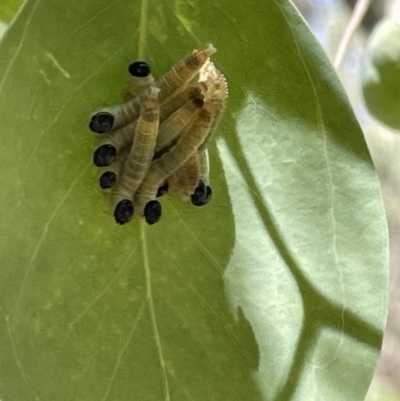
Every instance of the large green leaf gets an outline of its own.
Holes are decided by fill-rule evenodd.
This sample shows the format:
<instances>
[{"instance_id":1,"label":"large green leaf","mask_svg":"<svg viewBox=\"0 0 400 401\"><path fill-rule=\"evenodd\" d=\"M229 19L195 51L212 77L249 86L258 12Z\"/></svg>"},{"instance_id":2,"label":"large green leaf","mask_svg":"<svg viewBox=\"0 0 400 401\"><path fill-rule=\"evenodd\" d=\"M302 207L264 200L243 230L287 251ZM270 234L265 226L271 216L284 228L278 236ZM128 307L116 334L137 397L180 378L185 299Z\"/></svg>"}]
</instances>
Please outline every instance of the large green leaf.
<instances>
[{"instance_id":1,"label":"large green leaf","mask_svg":"<svg viewBox=\"0 0 400 401\"><path fill-rule=\"evenodd\" d=\"M365 142L334 72L301 18L288 1L234 2L228 0L156 1L96 0L57 2L46 0L29 0L4 38L0 51L0 87L2 151L1 165L2 187L0 394L3 401L58 400L197 400L363 400L379 351L386 310L386 230L378 184ZM230 88L230 100L211 151L213 202L200 210L170 198L163 199L164 215L158 224L148 227L138 222L118 227L110 216L94 179L95 170L91 163L92 135L87 128L89 113L103 104L118 102L130 61L146 58L158 77L185 54L212 41L219 51L213 59L226 75Z\"/></svg>"}]
</instances>

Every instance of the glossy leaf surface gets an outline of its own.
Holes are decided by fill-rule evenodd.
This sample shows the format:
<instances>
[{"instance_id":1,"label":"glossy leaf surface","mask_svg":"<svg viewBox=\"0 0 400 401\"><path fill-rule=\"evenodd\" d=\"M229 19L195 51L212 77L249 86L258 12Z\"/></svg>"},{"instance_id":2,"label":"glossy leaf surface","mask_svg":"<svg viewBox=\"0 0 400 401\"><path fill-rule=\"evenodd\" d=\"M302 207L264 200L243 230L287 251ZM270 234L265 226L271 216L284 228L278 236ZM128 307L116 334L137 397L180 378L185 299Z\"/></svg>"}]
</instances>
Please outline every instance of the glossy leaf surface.
<instances>
[{"instance_id":1,"label":"glossy leaf surface","mask_svg":"<svg viewBox=\"0 0 400 401\"><path fill-rule=\"evenodd\" d=\"M217 1L72 1L29 0L2 42L0 66L0 99L2 115L1 203L2 207L0 365L0 395L4 401L25 400L176 400L363 400L378 355L386 308L386 229L378 185L365 142L338 81L327 60L293 7L286 1L243 2ZM127 65L136 59L147 59L157 77L193 49L211 42L219 49L213 60L226 76L230 90L229 104L210 150L214 199L207 207L197 209L170 198L163 199L164 213L161 222L150 227L135 222L119 228L108 214L95 180L95 170L91 163L92 135L87 128L89 114L101 105L117 103L127 77Z\"/></svg>"}]
</instances>

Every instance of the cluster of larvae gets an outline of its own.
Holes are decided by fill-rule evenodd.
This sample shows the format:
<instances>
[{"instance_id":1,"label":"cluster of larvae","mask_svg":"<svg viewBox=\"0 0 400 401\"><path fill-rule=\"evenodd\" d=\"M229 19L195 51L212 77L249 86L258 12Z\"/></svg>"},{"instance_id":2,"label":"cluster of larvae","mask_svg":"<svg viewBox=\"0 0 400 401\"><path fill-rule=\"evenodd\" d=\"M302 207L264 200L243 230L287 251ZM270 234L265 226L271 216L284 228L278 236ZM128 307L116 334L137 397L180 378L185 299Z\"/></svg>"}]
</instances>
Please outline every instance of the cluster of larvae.
<instances>
[{"instance_id":1,"label":"cluster of larvae","mask_svg":"<svg viewBox=\"0 0 400 401\"><path fill-rule=\"evenodd\" d=\"M122 224L129 222L133 217L144 218L149 225L159 221L162 211L161 205L156 198L167 193L180 196L183 200L190 200L194 206L201 206L207 204L211 198L212 191L209 185L209 174L207 146L224 109L227 93L227 85L224 77L209 58L217 50L210 44L206 49L197 50L182 60L156 82L153 77L148 64L141 61L135 62L128 67L131 78L131 84L125 95L126 103L104 108L93 115L89 125L91 131L98 133L93 159L94 163L99 169L99 185L105 191L116 222Z\"/></svg>"}]
</instances>

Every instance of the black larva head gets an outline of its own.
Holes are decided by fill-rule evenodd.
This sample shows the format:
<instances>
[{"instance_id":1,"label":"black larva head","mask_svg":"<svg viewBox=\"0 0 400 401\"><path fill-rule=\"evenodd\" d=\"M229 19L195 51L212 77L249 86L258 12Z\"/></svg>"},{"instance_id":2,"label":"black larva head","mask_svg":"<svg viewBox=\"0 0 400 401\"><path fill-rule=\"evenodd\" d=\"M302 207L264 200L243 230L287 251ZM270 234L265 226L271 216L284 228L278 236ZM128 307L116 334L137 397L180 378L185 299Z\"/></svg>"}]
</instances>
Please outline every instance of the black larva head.
<instances>
[{"instance_id":1,"label":"black larva head","mask_svg":"<svg viewBox=\"0 0 400 401\"><path fill-rule=\"evenodd\" d=\"M93 161L96 166L101 167L109 166L113 161L116 155L116 150L114 146L107 144L99 147L94 153Z\"/></svg>"},{"instance_id":2,"label":"black larva head","mask_svg":"<svg viewBox=\"0 0 400 401\"><path fill-rule=\"evenodd\" d=\"M111 188L114 184L116 180L116 175L115 173L111 171L106 171L108 172L103 173L100 178L99 181L100 186L102 189L106 189Z\"/></svg>"},{"instance_id":3,"label":"black larva head","mask_svg":"<svg viewBox=\"0 0 400 401\"><path fill-rule=\"evenodd\" d=\"M124 224L128 222L132 219L134 211L134 207L132 201L127 199L124 199L118 203L114 211L114 213L115 221L119 224Z\"/></svg>"},{"instance_id":4,"label":"black larva head","mask_svg":"<svg viewBox=\"0 0 400 401\"><path fill-rule=\"evenodd\" d=\"M111 130L114 123L114 116L111 114L107 112L99 112L93 116L90 122L89 127L91 131L102 134Z\"/></svg>"},{"instance_id":5,"label":"black larva head","mask_svg":"<svg viewBox=\"0 0 400 401\"><path fill-rule=\"evenodd\" d=\"M211 200L212 194L212 189L208 186L205 185L203 181L199 181L199 183L195 190L194 194L191 195L191 203L196 206L202 206L206 204Z\"/></svg>"},{"instance_id":6,"label":"black larva head","mask_svg":"<svg viewBox=\"0 0 400 401\"><path fill-rule=\"evenodd\" d=\"M148 76L151 72L150 67L146 62L142 61L138 61L131 64L130 64L128 69L130 74L135 77L138 77L143 78Z\"/></svg>"},{"instance_id":7,"label":"black larva head","mask_svg":"<svg viewBox=\"0 0 400 401\"><path fill-rule=\"evenodd\" d=\"M156 200L151 200L153 201L148 202L145 207L144 214L145 219L148 224L151 225L159 221L161 217L162 212L162 208L160 203Z\"/></svg>"},{"instance_id":8,"label":"black larva head","mask_svg":"<svg viewBox=\"0 0 400 401\"><path fill-rule=\"evenodd\" d=\"M192 101L194 104L195 105L200 108L203 106L204 102L204 97L201 96L197 96L193 98Z\"/></svg>"},{"instance_id":9,"label":"black larva head","mask_svg":"<svg viewBox=\"0 0 400 401\"><path fill-rule=\"evenodd\" d=\"M158 188L156 197L160 197L164 195L168 192L169 186L169 185L167 182L165 183L161 186Z\"/></svg>"}]
</instances>

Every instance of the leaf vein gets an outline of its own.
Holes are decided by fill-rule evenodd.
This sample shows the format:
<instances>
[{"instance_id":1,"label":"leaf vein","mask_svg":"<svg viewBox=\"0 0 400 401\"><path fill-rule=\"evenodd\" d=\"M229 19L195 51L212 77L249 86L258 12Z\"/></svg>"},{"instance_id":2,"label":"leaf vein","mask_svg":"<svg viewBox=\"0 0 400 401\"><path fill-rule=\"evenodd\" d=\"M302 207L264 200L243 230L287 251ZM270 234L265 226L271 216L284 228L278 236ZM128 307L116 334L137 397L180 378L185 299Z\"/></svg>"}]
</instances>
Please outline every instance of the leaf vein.
<instances>
[{"instance_id":1,"label":"leaf vein","mask_svg":"<svg viewBox=\"0 0 400 401\"><path fill-rule=\"evenodd\" d=\"M26 166L26 173L29 169L30 163L31 163L45 135L57 122L59 118L69 106L69 102L76 97L76 93L84 87L98 72L120 52L128 45L129 41L123 45L109 58L104 62L99 65L97 69L84 80L74 89L63 103L63 104L59 111L52 120L47 127L43 129L34 146L31 152L28 160Z\"/></svg>"},{"instance_id":2,"label":"leaf vein","mask_svg":"<svg viewBox=\"0 0 400 401\"><path fill-rule=\"evenodd\" d=\"M170 401L169 383L168 379L165 359L164 357L162 345L156 317L153 298L151 282L151 271L148 256L147 243L147 239L145 233L145 227L143 222L140 223L141 231L141 242L143 246L144 267L145 271L146 283L146 295L149 305L152 327L159 360L163 379L165 400Z\"/></svg>"},{"instance_id":3,"label":"leaf vein","mask_svg":"<svg viewBox=\"0 0 400 401\"><path fill-rule=\"evenodd\" d=\"M27 18L22 34L21 39L15 52L11 58L6 70L0 83L0 95L2 91L5 83L12 68L15 62L19 55L24 43L28 30L29 27L34 14L41 0L37 0Z\"/></svg>"},{"instance_id":4,"label":"leaf vein","mask_svg":"<svg viewBox=\"0 0 400 401\"><path fill-rule=\"evenodd\" d=\"M121 360L126 351L128 344L129 344L136 329L142 316L146 302L143 302L143 303L138 313L133 325L130 333L125 343L121 349L118 355L115 367L114 368L109 381L104 395L101 399L101 401L106 401L109 395L118 370L121 363Z\"/></svg>"},{"instance_id":5,"label":"leaf vein","mask_svg":"<svg viewBox=\"0 0 400 401\"><path fill-rule=\"evenodd\" d=\"M21 361L18 355L14 341L13 335L12 335L9 321L10 315L6 315L2 307L0 307L1 310L3 314L7 329L7 331L11 344L11 348L18 368L21 373L21 375L23 379L31 390L35 397L35 400L38 401L40 400L39 396L36 393L32 385L28 379L24 370L22 366Z\"/></svg>"},{"instance_id":6,"label":"leaf vein","mask_svg":"<svg viewBox=\"0 0 400 401\"><path fill-rule=\"evenodd\" d=\"M328 151L328 138L317 90L312 74L306 62L302 51L299 45L297 37L294 33L291 25L287 19L287 17L276 0L274 0L276 5L280 10L290 30L297 52L308 78L313 94L313 103L315 104L317 124L320 131L321 131L323 139L323 151L328 181L327 185L329 193L329 215L331 223L331 227L332 237L331 241L332 250L336 267L339 267L339 257L337 247L337 228L334 205L335 199L333 176L331 166L331 162ZM344 306L345 302L343 290L344 290L344 286L342 269L337 268L340 282L340 287L342 302L342 311L341 315L342 323L342 329L344 328L345 324L344 320L345 310Z\"/></svg>"},{"instance_id":7,"label":"leaf vein","mask_svg":"<svg viewBox=\"0 0 400 401\"><path fill-rule=\"evenodd\" d=\"M57 204L49 218L45 224L43 231L35 248L33 252L32 256L26 269L18 295L14 305L9 313L13 313L19 302L21 298L26 284L27 284L28 278L32 270L33 270L34 262L39 252L41 247L45 240L50 226L57 214L68 198L79 181L87 171L91 164L89 162L86 166L70 185L69 189L65 193L63 197Z\"/></svg>"}]
</instances>

